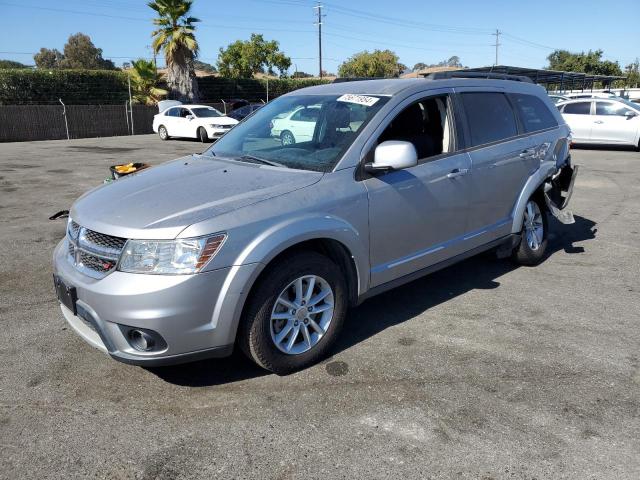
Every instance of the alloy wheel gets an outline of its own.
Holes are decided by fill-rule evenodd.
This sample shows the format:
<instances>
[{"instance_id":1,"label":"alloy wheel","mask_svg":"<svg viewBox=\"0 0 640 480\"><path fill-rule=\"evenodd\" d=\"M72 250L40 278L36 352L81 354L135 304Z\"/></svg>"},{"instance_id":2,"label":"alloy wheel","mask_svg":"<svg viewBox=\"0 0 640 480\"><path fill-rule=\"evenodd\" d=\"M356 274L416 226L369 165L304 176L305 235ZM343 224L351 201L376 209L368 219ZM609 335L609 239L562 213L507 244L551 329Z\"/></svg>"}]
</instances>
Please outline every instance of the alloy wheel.
<instances>
[{"instance_id":1,"label":"alloy wheel","mask_svg":"<svg viewBox=\"0 0 640 480\"><path fill-rule=\"evenodd\" d=\"M530 249L534 251L538 250L544 239L544 226L542 217L542 213L538 205L535 201L530 200L526 205L524 217L524 227L526 240Z\"/></svg>"},{"instance_id":2,"label":"alloy wheel","mask_svg":"<svg viewBox=\"0 0 640 480\"><path fill-rule=\"evenodd\" d=\"M270 321L271 338L277 348L285 354L296 355L309 351L321 340L327 331L334 315L334 293L329 283L320 276L312 275L305 275L294 280L280 293L272 310Z\"/></svg>"}]
</instances>

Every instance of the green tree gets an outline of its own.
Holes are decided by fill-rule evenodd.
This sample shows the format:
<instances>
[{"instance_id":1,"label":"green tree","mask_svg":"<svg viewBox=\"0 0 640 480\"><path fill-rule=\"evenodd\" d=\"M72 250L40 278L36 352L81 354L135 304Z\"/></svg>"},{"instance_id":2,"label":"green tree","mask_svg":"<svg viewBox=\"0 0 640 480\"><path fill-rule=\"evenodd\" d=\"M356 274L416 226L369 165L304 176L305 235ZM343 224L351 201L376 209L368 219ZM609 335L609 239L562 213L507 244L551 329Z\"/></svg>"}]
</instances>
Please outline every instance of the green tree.
<instances>
[{"instance_id":1,"label":"green tree","mask_svg":"<svg viewBox=\"0 0 640 480\"><path fill-rule=\"evenodd\" d=\"M163 97L167 96L168 91L157 87L161 80L161 76L157 71L156 66L152 60L139 59L131 62L132 68L130 73L132 88L134 92L133 98L135 102L147 105L156 105Z\"/></svg>"},{"instance_id":2,"label":"green tree","mask_svg":"<svg viewBox=\"0 0 640 480\"><path fill-rule=\"evenodd\" d=\"M313 77L313 75L302 71L297 71L290 77L293 78L309 78Z\"/></svg>"},{"instance_id":3,"label":"green tree","mask_svg":"<svg viewBox=\"0 0 640 480\"><path fill-rule=\"evenodd\" d=\"M91 40L89 36L82 33L78 33L70 36L63 50L63 57L59 62L60 68L73 69L112 70L116 69L113 61L102 58L102 49L96 47Z\"/></svg>"},{"instance_id":4,"label":"green tree","mask_svg":"<svg viewBox=\"0 0 640 480\"><path fill-rule=\"evenodd\" d=\"M630 64L625 67L625 74L627 77L625 84L632 88L637 88L640 84L640 61L637 57L636 60Z\"/></svg>"},{"instance_id":5,"label":"green tree","mask_svg":"<svg viewBox=\"0 0 640 480\"><path fill-rule=\"evenodd\" d=\"M251 78L255 74L261 72L266 72L272 75L274 74L274 68L279 71L280 76L286 76L286 71L291 67L291 59L279 50L279 43L274 40L266 42L262 34L252 34L249 40L245 41L238 40L229 45L226 49L220 48L217 64L219 73L224 77L235 78Z\"/></svg>"},{"instance_id":6,"label":"green tree","mask_svg":"<svg viewBox=\"0 0 640 480\"><path fill-rule=\"evenodd\" d=\"M37 68L46 69L53 69L60 68L61 61L64 57L62 53L56 49L41 48L39 52L34 55L34 60Z\"/></svg>"},{"instance_id":7,"label":"green tree","mask_svg":"<svg viewBox=\"0 0 640 480\"><path fill-rule=\"evenodd\" d=\"M397 77L407 67L399 62L399 58L393 51L387 50L374 50L373 52L363 51L355 54L339 66L338 71L339 76L344 77Z\"/></svg>"},{"instance_id":8,"label":"green tree","mask_svg":"<svg viewBox=\"0 0 640 480\"><path fill-rule=\"evenodd\" d=\"M199 48L195 35L195 24L201 20L189 15L192 5L192 0L155 0L147 4L159 15L152 21L158 28L152 32L153 41L152 46L155 52L164 51L167 73L166 77L170 98L191 102L196 102L199 96L198 87L195 74L194 61L197 56Z\"/></svg>"},{"instance_id":9,"label":"green tree","mask_svg":"<svg viewBox=\"0 0 640 480\"><path fill-rule=\"evenodd\" d=\"M556 50L547 57L549 64L547 68L554 70L574 72L580 72L601 75L621 75L622 73L619 63L607 60L602 60L603 50L590 51L587 53L572 53L566 50Z\"/></svg>"},{"instance_id":10,"label":"green tree","mask_svg":"<svg viewBox=\"0 0 640 480\"><path fill-rule=\"evenodd\" d=\"M8 60L0 60L0 69L4 69L23 68L28 68L28 66L16 61Z\"/></svg>"},{"instance_id":11,"label":"green tree","mask_svg":"<svg viewBox=\"0 0 640 480\"><path fill-rule=\"evenodd\" d=\"M422 62L419 62L414 65L412 70L415 72L416 71L422 70L430 66Z\"/></svg>"}]
</instances>

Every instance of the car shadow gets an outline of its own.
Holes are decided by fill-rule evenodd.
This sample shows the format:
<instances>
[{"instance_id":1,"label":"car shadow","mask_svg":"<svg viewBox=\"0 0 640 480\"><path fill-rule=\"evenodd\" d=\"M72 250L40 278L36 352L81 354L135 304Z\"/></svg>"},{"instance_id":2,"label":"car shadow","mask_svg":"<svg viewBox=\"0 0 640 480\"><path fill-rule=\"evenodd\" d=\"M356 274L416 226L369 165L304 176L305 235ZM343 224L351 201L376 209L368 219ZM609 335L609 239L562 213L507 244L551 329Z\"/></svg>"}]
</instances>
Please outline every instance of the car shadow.
<instances>
[{"instance_id":1,"label":"car shadow","mask_svg":"<svg viewBox=\"0 0 640 480\"><path fill-rule=\"evenodd\" d=\"M492 254L488 253L473 257L454 265L367 300L361 305L350 310L342 332L332 354L337 354L391 327L402 323L442 303L475 289L494 289L500 286L499 277L519 267L507 259L497 261ZM232 356L222 359L214 359L167 367L148 368L148 370L166 382L182 386L199 387L220 385L263 376L269 373L257 366L236 349ZM585 248L575 243L595 239L597 231L595 221L575 215L575 223L571 225L562 224L549 215L549 228L551 233L548 243L545 261L559 250L569 254L584 253Z\"/></svg>"},{"instance_id":2,"label":"car shadow","mask_svg":"<svg viewBox=\"0 0 640 480\"><path fill-rule=\"evenodd\" d=\"M631 145L623 145L601 144L572 144L571 149L574 150L599 150L622 151L636 151L636 147Z\"/></svg>"}]
</instances>

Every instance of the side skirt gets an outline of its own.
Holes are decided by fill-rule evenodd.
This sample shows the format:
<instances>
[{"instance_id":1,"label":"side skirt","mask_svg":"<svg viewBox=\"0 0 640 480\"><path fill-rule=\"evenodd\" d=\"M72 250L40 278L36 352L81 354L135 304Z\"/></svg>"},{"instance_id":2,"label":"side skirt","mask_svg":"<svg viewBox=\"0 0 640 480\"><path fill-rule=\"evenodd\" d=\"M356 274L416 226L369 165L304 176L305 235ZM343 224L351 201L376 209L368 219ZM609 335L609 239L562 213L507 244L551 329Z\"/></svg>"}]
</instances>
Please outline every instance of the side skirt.
<instances>
[{"instance_id":1,"label":"side skirt","mask_svg":"<svg viewBox=\"0 0 640 480\"><path fill-rule=\"evenodd\" d=\"M519 242L520 234L511 234L495 240L443 261L377 286L369 290L359 297L356 305L359 305L367 299L384 292L390 290L437 271L445 268L461 261L493 248L504 246L513 248Z\"/></svg>"}]
</instances>

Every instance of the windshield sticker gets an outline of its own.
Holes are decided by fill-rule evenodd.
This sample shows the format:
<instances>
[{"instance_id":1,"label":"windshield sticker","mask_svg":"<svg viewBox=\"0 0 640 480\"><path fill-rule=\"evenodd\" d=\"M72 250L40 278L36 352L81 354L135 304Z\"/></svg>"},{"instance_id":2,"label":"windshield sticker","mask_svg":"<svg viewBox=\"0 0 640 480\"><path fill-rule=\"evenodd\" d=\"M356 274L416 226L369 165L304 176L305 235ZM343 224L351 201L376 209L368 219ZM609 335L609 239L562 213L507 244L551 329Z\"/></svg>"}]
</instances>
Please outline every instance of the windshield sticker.
<instances>
[{"instance_id":1,"label":"windshield sticker","mask_svg":"<svg viewBox=\"0 0 640 480\"><path fill-rule=\"evenodd\" d=\"M348 94L344 94L336 100L339 102L346 102L351 103L368 106L373 106L380 98L369 96L364 95Z\"/></svg>"}]
</instances>

